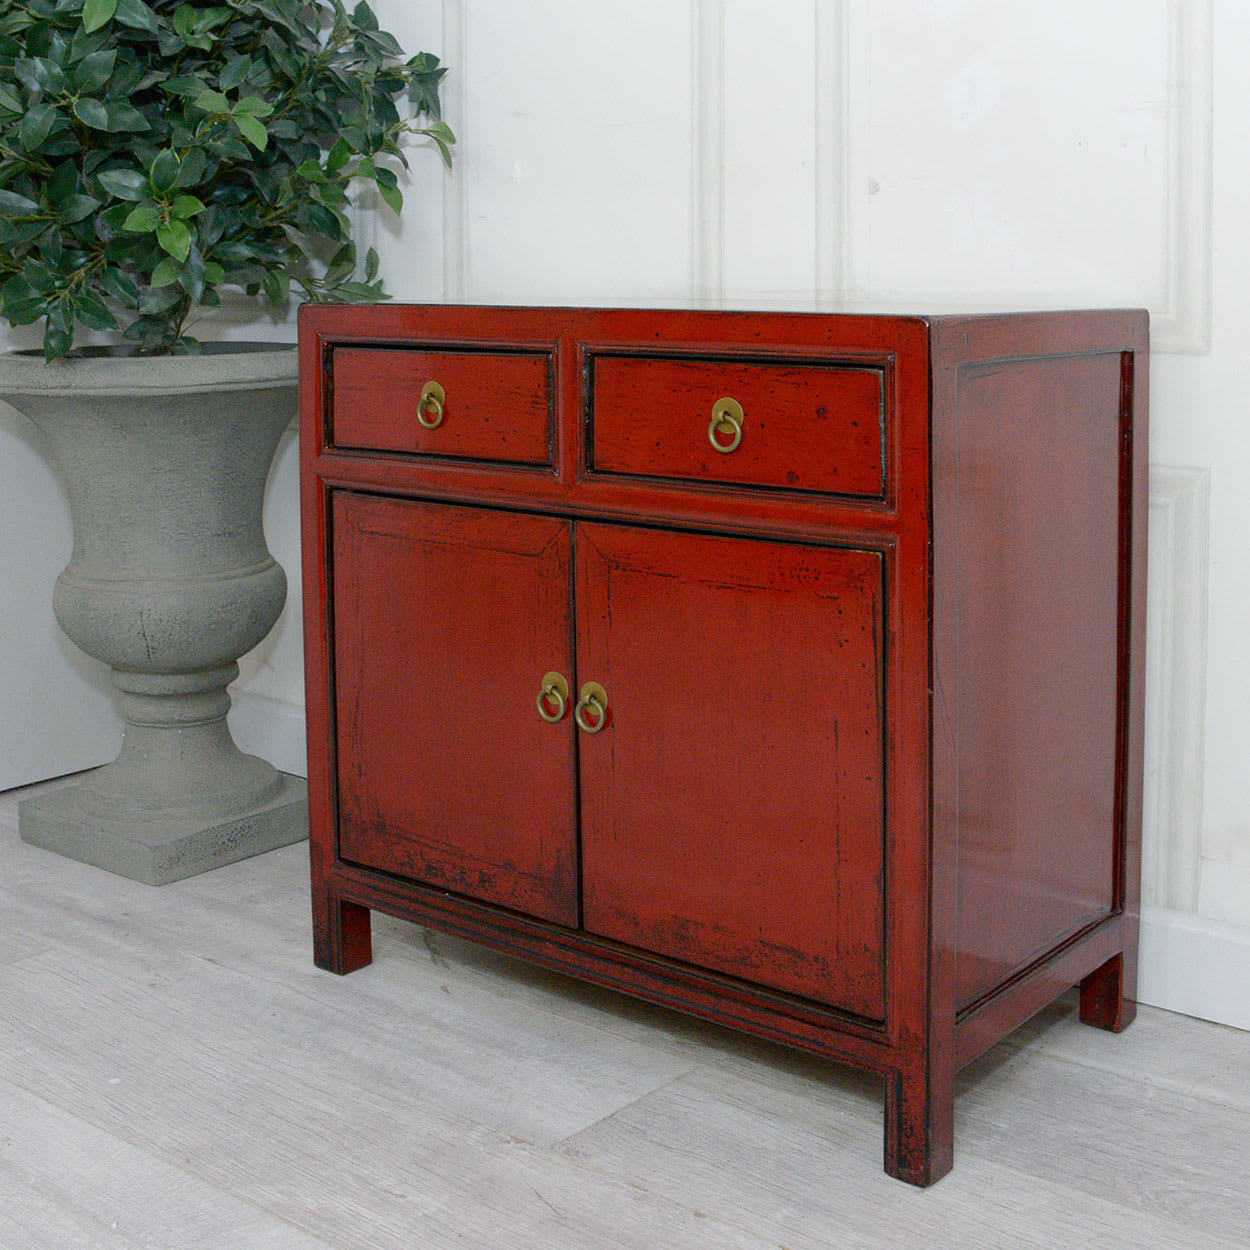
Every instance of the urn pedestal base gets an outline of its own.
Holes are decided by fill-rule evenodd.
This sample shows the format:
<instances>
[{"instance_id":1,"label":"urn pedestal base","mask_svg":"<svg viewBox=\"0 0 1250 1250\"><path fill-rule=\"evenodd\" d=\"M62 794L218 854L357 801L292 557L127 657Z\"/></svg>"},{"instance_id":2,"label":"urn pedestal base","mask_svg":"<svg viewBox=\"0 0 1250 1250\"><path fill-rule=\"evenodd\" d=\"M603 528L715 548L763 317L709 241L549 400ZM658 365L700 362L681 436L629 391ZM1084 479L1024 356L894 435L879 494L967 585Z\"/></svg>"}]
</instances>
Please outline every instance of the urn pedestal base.
<instances>
[{"instance_id":1,"label":"urn pedestal base","mask_svg":"<svg viewBox=\"0 0 1250 1250\"><path fill-rule=\"evenodd\" d=\"M296 410L298 361L289 346L209 345L197 356L160 358L99 354L48 363L35 356L0 354L0 396L26 414L43 433L68 495L75 530L71 559L56 581L53 610L64 632L83 652L111 666L125 728L120 756L75 786L20 803L19 831L24 841L148 884L161 885L300 840L307 830L306 783L237 748L227 726L228 686L238 675L237 660L266 638L281 613L287 590L286 576L266 546L263 524L264 489L276 449Z\"/></svg>"},{"instance_id":2,"label":"urn pedestal base","mask_svg":"<svg viewBox=\"0 0 1250 1250\"><path fill-rule=\"evenodd\" d=\"M250 810L227 817L196 817L193 809L154 820L123 816L105 817L83 809L79 786L69 787L25 800L19 804L19 830L22 841L149 885L163 885L307 838L308 823L306 781L280 772L277 794Z\"/></svg>"}]
</instances>

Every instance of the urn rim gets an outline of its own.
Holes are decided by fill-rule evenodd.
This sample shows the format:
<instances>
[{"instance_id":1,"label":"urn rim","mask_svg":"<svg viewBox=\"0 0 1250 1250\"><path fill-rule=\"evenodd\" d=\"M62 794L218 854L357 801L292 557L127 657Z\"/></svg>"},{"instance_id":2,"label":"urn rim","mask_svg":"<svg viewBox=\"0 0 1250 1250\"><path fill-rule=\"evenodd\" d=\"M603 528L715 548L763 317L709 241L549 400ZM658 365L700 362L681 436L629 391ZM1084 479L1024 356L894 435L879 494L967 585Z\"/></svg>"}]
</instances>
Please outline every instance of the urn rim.
<instances>
[{"instance_id":1,"label":"urn rim","mask_svg":"<svg viewBox=\"0 0 1250 1250\"><path fill-rule=\"evenodd\" d=\"M298 350L296 344L247 341L206 344L203 354L170 356L106 355L94 354L45 360L41 352L0 352L0 397L28 395L59 396L113 396L173 394L217 390L250 390L293 387L298 380Z\"/></svg>"}]
</instances>

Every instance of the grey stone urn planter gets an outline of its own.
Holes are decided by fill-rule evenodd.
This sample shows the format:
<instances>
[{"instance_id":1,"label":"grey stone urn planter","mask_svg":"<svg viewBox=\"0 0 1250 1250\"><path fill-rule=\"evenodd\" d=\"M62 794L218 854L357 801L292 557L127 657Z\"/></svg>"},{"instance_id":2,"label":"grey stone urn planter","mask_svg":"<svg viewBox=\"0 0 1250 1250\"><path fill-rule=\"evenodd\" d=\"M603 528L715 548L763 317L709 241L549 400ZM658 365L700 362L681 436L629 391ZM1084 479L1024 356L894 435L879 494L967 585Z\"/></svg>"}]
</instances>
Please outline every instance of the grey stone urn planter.
<instances>
[{"instance_id":1,"label":"grey stone urn planter","mask_svg":"<svg viewBox=\"0 0 1250 1250\"><path fill-rule=\"evenodd\" d=\"M237 659L265 637L279 617L286 597L286 576L266 547L261 515L265 483L280 435L297 410L296 349L224 344L199 356L148 358L103 355L44 362L42 355L0 354L0 397L26 415L45 434L70 499L74 535L71 561L55 582L54 611L63 630L81 649L110 666L125 724L121 754L78 785L21 802L18 825L22 840L149 884L163 884L299 840L307 834L306 784L239 750L227 730L228 685L238 674Z\"/></svg>"}]
</instances>

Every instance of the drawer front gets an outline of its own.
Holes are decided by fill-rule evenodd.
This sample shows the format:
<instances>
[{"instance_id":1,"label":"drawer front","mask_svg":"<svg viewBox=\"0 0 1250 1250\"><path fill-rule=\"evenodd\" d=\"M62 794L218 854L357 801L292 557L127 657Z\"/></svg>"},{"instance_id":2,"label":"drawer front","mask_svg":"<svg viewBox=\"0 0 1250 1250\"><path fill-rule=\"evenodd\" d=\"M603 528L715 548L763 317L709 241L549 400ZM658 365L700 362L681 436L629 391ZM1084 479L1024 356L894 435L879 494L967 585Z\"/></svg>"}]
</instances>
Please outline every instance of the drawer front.
<instances>
[{"instance_id":1,"label":"drawer front","mask_svg":"<svg viewBox=\"0 0 1250 1250\"><path fill-rule=\"evenodd\" d=\"M334 350L330 442L339 447L537 465L550 465L552 456L551 356L546 353L502 353L456 350L350 348ZM441 410L429 399L422 403L423 389L433 382L442 389Z\"/></svg>"},{"instance_id":2,"label":"drawer front","mask_svg":"<svg viewBox=\"0 0 1250 1250\"><path fill-rule=\"evenodd\" d=\"M598 472L800 490L879 499L885 494L885 436L884 373L880 368L776 362L749 362L598 355L593 359L591 377L591 467ZM714 407L724 398L733 399L743 415L723 418L713 430Z\"/></svg>"}]
</instances>

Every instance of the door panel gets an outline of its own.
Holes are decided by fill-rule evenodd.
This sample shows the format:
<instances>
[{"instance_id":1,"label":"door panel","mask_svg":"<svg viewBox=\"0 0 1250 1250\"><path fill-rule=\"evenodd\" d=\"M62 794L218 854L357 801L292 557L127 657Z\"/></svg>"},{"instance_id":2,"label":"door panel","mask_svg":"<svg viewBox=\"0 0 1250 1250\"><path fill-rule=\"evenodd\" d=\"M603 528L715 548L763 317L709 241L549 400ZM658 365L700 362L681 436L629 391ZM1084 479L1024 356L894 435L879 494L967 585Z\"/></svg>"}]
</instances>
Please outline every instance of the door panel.
<instances>
[{"instance_id":1,"label":"door panel","mask_svg":"<svg viewBox=\"0 0 1250 1250\"><path fill-rule=\"evenodd\" d=\"M875 1020L884 1017L883 558L869 550L784 544L582 523L576 535L578 681L599 681L609 696L605 726L580 738L584 926L593 933L824 1002Z\"/></svg>"},{"instance_id":2,"label":"door panel","mask_svg":"<svg viewBox=\"0 0 1250 1250\"><path fill-rule=\"evenodd\" d=\"M572 681L569 522L549 518L340 492L333 509L335 673L340 810L339 849L343 858L571 926L578 924L575 747L571 715L552 725L539 717L536 701L545 673L556 670Z\"/></svg>"}]
</instances>

